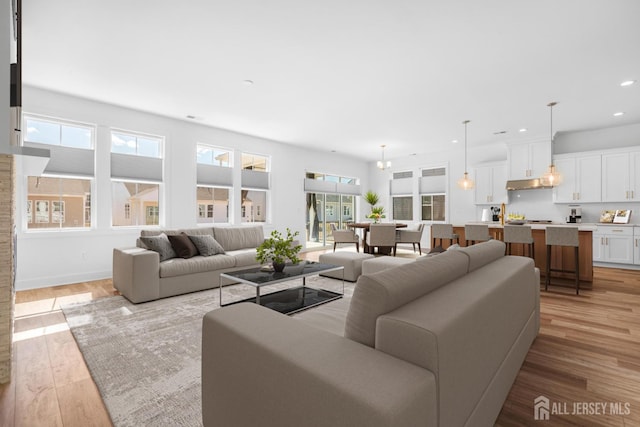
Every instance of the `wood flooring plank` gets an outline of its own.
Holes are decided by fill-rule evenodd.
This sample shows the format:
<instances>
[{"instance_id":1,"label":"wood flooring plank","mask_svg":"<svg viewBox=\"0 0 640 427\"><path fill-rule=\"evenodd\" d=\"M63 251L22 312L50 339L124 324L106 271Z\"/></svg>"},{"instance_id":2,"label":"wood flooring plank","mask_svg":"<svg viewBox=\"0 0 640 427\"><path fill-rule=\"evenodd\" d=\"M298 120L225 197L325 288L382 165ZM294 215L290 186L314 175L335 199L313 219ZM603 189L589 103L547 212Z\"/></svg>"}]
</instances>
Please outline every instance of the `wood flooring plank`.
<instances>
[{"instance_id":1,"label":"wood flooring plank","mask_svg":"<svg viewBox=\"0 0 640 427\"><path fill-rule=\"evenodd\" d=\"M68 384L57 388L58 399L64 427L111 427L112 423L102 401L99 393L93 381L89 378L87 379Z\"/></svg>"}]
</instances>

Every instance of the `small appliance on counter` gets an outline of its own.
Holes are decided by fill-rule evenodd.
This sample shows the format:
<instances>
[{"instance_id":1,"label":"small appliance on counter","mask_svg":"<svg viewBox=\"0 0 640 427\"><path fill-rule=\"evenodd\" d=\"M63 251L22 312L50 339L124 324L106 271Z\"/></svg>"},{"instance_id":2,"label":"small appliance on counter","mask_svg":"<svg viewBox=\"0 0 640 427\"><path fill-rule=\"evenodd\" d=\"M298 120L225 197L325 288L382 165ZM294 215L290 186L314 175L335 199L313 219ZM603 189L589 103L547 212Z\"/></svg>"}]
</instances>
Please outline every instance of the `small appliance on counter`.
<instances>
[{"instance_id":1,"label":"small appliance on counter","mask_svg":"<svg viewBox=\"0 0 640 427\"><path fill-rule=\"evenodd\" d=\"M492 221L492 216L491 212L489 208L484 208L482 211L481 221L484 222L488 222Z\"/></svg>"},{"instance_id":2,"label":"small appliance on counter","mask_svg":"<svg viewBox=\"0 0 640 427\"><path fill-rule=\"evenodd\" d=\"M581 223L582 214L581 213L581 206L579 205L568 205L568 215L566 218L566 222L569 223Z\"/></svg>"},{"instance_id":3,"label":"small appliance on counter","mask_svg":"<svg viewBox=\"0 0 640 427\"><path fill-rule=\"evenodd\" d=\"M491 207L492 217L492 221L496 222L499 221L500 221L500 215L501 211L500 207Z\"/></svg>"}]
</instances>

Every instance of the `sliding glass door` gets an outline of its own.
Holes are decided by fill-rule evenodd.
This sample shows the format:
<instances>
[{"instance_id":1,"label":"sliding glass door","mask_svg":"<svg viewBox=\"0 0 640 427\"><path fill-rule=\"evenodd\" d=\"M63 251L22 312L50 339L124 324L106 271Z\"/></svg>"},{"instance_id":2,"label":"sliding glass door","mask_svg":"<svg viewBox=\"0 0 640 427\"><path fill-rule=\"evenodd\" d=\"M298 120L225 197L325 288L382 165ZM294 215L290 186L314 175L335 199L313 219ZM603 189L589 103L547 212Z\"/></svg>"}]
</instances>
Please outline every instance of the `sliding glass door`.
<instances>
[{"instance_id":1,"label":"sliding glass door","mask_svg":"<svg viewBox=\"0 0 640 427\"><path fill-rule=\"evenodd\" d=\"M330 194L322 193L306 193L306 222L307 248L330 246L333 244L333 238L331 234L331 226L333 224L338 229L346 228L347 222L352 222L355 217L355 196L351 195Z\"/></svg>"}]
</instances>

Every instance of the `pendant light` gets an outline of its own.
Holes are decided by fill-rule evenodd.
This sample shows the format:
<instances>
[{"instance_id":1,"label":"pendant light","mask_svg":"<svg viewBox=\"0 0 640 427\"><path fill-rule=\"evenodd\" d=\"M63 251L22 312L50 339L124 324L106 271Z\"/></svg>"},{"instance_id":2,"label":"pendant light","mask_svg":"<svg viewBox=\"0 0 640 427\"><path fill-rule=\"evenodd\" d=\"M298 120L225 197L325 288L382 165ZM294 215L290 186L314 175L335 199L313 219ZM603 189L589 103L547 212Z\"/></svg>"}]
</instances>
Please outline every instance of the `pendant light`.
<instances>
[{"instance_id":1,"label":"pendant light","mask_svg":"<svg viewBox=\"0 0 640 427\"><path fill-rule=\"evenodd\" d=\"M385 162L384 150L386 146L385 144L381 145L382 151L382 159L377 162L377 167L382 170L384 170L391 167L391 163L392 162L388 161Z\"/></svg>"},{"instance_id":2,"label":"pendant light","mask_svg":"<svg viewBox=\"0 0 640 427\"><path fill-rule=\"evenodd\" d=\"M468 177L467 166L467 126L470 120L466 120L462 122L465 127L465 148L464 146L465 154L465 171L463 177L458 182L459 187L465 190L474 189L474 182Z\"/></svg>"},{"instance_id":3,"label":"pendant light","mask_svg":"<svg viewBox=\"0 0 640 427\"><path fill-rule=\"evenodd\" d=\"M553 187L558 185L561 180L561 176L556 169L554 164L553 157L553 107L558 103L552 102L547 105L550 109L550 133L551 155L551 162L546 173L540 178L540 181L543 186L549 186Z\"/></svg>"}]
</instances>

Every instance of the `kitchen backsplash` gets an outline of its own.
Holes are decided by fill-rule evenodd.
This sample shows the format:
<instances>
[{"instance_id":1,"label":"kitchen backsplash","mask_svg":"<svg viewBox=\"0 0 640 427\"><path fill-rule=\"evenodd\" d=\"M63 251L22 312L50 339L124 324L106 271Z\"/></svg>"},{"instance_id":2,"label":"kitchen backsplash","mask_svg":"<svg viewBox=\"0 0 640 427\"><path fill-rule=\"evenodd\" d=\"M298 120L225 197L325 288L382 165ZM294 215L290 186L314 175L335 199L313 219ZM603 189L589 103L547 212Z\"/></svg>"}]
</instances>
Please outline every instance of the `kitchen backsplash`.
<instances>
[{"instance_id":1,"label":"kitchen backsplash","mask_svg":"<svg viewBox=\"0 0 640 427\"><path fill-rule=\"evenodd\" d=\"M524 214L526 219L535 220L551 220L555 222L564 222L569 213L569 204L557 204L553 203L553 189L537 189L533 190L509 191L509 202L506 207L507 213L516 213ZM583 204L575 203L582 207L582 223L598 223L602 210L632 209L632 212L629 223L632 224L640 225L640 203L587 203ZM482 214L482 209L488 206L476 206L476 218L480 221Z\"/></svg>"}]
</instances>

